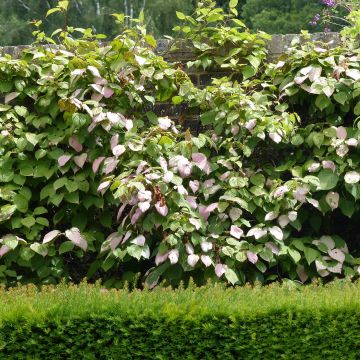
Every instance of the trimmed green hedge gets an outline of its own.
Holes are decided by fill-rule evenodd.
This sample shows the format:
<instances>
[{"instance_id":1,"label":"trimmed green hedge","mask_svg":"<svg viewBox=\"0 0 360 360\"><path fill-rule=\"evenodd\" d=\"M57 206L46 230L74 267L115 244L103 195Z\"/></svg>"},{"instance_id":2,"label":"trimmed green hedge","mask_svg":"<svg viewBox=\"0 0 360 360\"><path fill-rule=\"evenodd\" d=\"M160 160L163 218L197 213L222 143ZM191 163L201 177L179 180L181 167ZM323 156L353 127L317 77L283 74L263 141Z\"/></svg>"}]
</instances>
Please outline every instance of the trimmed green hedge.
<instances>
[{"instance_id":1,"label":"trimmed green hedge","mask_svg":"<svg viewBox=\"0 0 360 360\"><path fill-rule=\"evenodd\" d=\"M0 359L7 359L305 359L357 359L360 349L360 285L343 282L338 282L325 286L309 286L299 288L292 283L280 286L228 289L219 286L181 290L160 289L150 292L109 291L91 285L47 287L40 292L34 287L22 287L0 292Z\"/></svg>"}]
</instances>

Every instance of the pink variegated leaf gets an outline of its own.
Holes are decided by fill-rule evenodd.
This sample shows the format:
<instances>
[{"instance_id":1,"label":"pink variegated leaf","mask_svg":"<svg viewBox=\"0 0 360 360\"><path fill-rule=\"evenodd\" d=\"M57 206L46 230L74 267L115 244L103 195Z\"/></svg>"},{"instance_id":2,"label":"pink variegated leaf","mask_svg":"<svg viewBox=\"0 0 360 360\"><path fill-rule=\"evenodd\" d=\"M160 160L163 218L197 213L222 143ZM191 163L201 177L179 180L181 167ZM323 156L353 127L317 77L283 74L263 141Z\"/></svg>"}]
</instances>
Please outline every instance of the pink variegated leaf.
<instances>
[{"instance_id":1,"label":"pink variegated leaf","mask_svg":"<svg viewBox=\"0 0 360 360\"><path fill-rule=\"evenodd\" d=\"M196 201L197 199L197 197L193 196L187 196L186 199L192 209L196 209L198 206Z\"/></svg>"},{"instance_id":2,"label":"pink variegated leaf","mask_svg":"<svg viewBox=\"0 0 360 360\"><path fill-rule=\"evenodd\" d=\"M121 156L124 152L125 154L126 149L124 145L119 145L115 146L112 150L114 156L117 157Z\"/></svg>"},{"instance_id":3,"label":"pink variegated leaf","mask_svg":"<svg viewBox=\"0 0 360 360\"><path fill-rule=\"evenodd\" d=\"M280 250L279 249L278 245L272 242L269 242L265 243L265 246L272 251L273 254L278 255Z\"/></svg>"},{"instance_id":4,"label":"pink variegated leaf","mask_svg":"<svg viewBox=\"0 0 360 360\"><path fill-rule=\"evenodd\" d=\"M210 166L207 158L204 154L200 153L195 153L193 154L192 155L192 159L196 166L201 170L202 170L207 174L211 173L210 172Z\"/></svg>"},{"instance_id":5,"label":"pink variegated leaf","mask_svg":"<svg viewBox=\"0 0 360 360\"><path fill-rule=\"evenodd\" d=\"M258 258L257 254L254 253L250 251L247 251L246 253L248 261L254 264L256 264L258 260Z\"/></svg>"},{"instance_id":6,"label":"pink variegated leaf","mask_svg":"<svg viewBox=\"0 0 360 360\"><path fill-rule=\"evenodd\" d=\"M217 264L215 267L215 273L218 278L222 277L226 272L228 268L227 265L223 264Z\"/></svg>"},{"instance_id":7,"label":"pink variegated leaf","mask_svg":"<svg viewBox=\"0 0 360 360\"><path fill-rule=\"evenodd\" d=\"M328 270L332 273L341 274L342 270L343 264L339 262L339 263L334 266L326 268L328 269L326 270Z\"/></svg>"},{"instance_id":8,"label":"pink variegated leaf","mask_svg":"<svg viewBox=\"0 0 360 360\"><path fill-rule=\"evenodd\" d=\"M253 119L249 121L244 125L246 129L250 132L252 132L253 128L254 129L256 125L256 121L257 120Z\"/></svg>"},{"instance_id":9,"label":"pink variegated leaf","mask_svg":"<svg viewBox=\"0 0 360 360\"><path fill-rule=\"evenodd\" d=\"M140 190L137 195L137 197L140 202L151 201L152 199L152 192L147 190Z\"/></svg>"},{"instance_id":10,"label":"pink variegated leaf","mask_svg":"<svg viewBox=\"0 0 360 360\"><path fill-rule=\"evenodd\" d=\"M150 207L150 202L139 202L138 205L139 209L143 212L141 213L145 213Z\"/></svg>"},{"instance_id":11,"label":"pink variegated leaf","mask_svg":"<svg viewBox=\"0 0 360 360\"><path fill-rule=\"evenodd\" d=\"M322 160L322 165L324 169L329 169L334 172L336 171L336 166L334 162L329 160L324 160L323 162Z\"/></svg>"},{"instance_id":12,"label":"pink variegated leaf","mask_svg":"<svg viewBox=\"0 0 360 360\"><path fill-rule=\"evenodd\" d=\"M265 217L265 221L270 221L275 220L278 216L279 214L276 212L272 211L268 213L267 213Z\"/></svg>"},{"instance_id":13,"label":"pink variegated leaf","mask_svg":"<svg viewBox=\"0 0 360 360\"><path fill-rule=\"evenodd\" d=\"M211 258L207 255L201 255L201 257L200 257L203 264L207 267L211 266L212 262Z\"/></svg>"},{"instance_id":14,"label":"pink variegated leaf","mask_svg":"<svg viewBox=\"0 0 360 360\"><path fill-rule=\"evenodd\" d=\"M96 91L102 95L102 91L103 87L99 85L95 84L91 84L91 87Z\"/></svg>"},{"instance_id":15,"label":"pink variegated leaf","mask_svg":"<svg viewBox=\"0 0 360 360\"><path fill-rule=\"evenodd\" d=\"M184 157L180 157L178 162L178 166L177 166L179 173L182 178L185 178L191 175L192 170L192 166L190 162Z\"/></svg>"},{"instance_id":16,"label":"pink variegated leaf","mask_svg":"<svg viewBox=\"0 0 360 360\"><path fill-rule=\"evenodd\" d=\"M243 212L242 211L242 210L238 208L234 208L234 207L230 209L229 215L230 219L234 222L238 220L241 216Z\"/></svg>"},{"instance_id":17,"label":"pink variegated leaf","mask_svg":"<svg viewBox=\"0 0 360 360\"><path fill-rule=\"evenodd\" d=\"M114 92L112 89L106 86L104 86L101 92L101 93L105 98L109 98L113 96Z\"/></svg>"},{"instance_id":18,"label":"pink variegated leaf","mask_svg":"<svg viewBox=\"0 0 360 360\"><path fill-rule=\"evenodd\" d=\"M201 227L201 223L198 219L190 218L189 221L194 227L195 225L196 230L199 230Z\"/></svg>"},{"instance_id":19,"label":"pink variegated leaf","mask_svg":"<svg viewBox=\"0 0 360 360\"><path fill-rule=\"evenodd\" d=\"M97 191L102 192L102 193L105 192L104 190L108 189L111 184L111 181L106 181L102 183L100 183L100 185L98 187Z\"/></svg>"},{"instance_id":20,"label":"pink variegated leaf","mask_svg":"<svg viewBox=\"0 0 360 360\"><path fill-rule=\"evenodd\" d=\"M160 117L159 119L158 117L158 122L159 126L162 130L166 130L170 128L172 124L172 122L170 118L166 117Z\"/></svg>"},{"instance_id":21,"label":"pink variegated leaf","mask_svg":"<svg viewBox=\"0 0 360 360\"><path fill-rule=\"evenodd\" d=\"M165 262L168 258L169 254L169 252L164 252L166 253L162 254L158 252L155 258L155 262L156 266L160 265L160 264Z\"/></svg>"},{"instance_id":22,"label":"pink variegated leaf","mask_svg":"<svg viewBox=\"0 0 360 360\"><path fill-rule=\"evenodd\" d=\"M281 229L277 226L273 226L268 229L271 235L277 240L282 241L283 239L283 233Z\"/></svg>"},{"instance_id":23,"label":"pink variegated leaf","mask_svg":"<svg viewBox=\"0 0 360 360\"><path fill-rule=\"evenodd\" d=\"M345 127L341 126L336 129L336 134L339 139L345 140L347 137L347 131Z\"/></svg>"},{"instance_id":24,"label":"pink variegated leaf","mask_svg":"<svg viewBox=\"0 0 360 360\"><path fill-rule=\"evenodd\" d=\"M331 249L333 250L328 250L328 253L331 258L336 260L342 263L345 261L345 254L339 249Z\"/></svg>"},{"instance_id":25,"label":"pink variegated leaf","mask_svg":"<svg viewBox=\"0 0 360 360\"><path fill-rule=\"evenodd\" d=\"M254 236L256 240L257 240L267 235L267 230L262 228L254 227L248 231L247 236L248 237Z\"/></svg>"},{"instance_id":26,"label":"pink variegated leaf","mask_svg":"<svg viewBox=\"0 0 360 360\"><path fill-rule=\"evenodd\" d=\"M354 138L351 138L345 141L345 143L349 146L353 147L357 147L358 145L358 140Z\"/></svg>"},{"instance_id":27,"label":"pink variegated leaf","mask_svg":"<svg viewBox=\"0 0 360 360\"><path fill-rule=\"evenodd\" d=\"M281 228L285 228L290 222L290 220L288 216L286 215L282 215L278 218L278 222Z\"/></svg>"},{"instance_id":28,"label":"pink variegated leaf","mask_svg":"<svg viewBox=\"0 0 360 360\"><path fill-rule=\"evenodd\" d=\"M58 230L54 230L49 232L44 236L43 240L43 244L49 243L50 242L54 240L60 235L63 234Z\"/></svg>"},{"instance_id":29,"label":"pink variegated leaf","mask_svg":"<svg viewBox=\"0 0 360 360\"><path fill-rule=\"evenodd\" d=\"M106 79L99 77L95 77L94 79L94 83L98 85L106 85L108 83Z\"/></svg>"},{"instance_id":30,"label":"pink variegated leaf","mask_svg":"<svg viewBox=\"0 0 360 360\"><path fill-rule=\"evenodd\" d=\"M190 181L189 184L190 187L193 192L196 193L198 190L200 186L200 185L199 181L195 180L194 181Z\"/></svg>"},{"instance_id":31,"label":"pink variegated leaf","mask_svg":"<svg viewBox=\"0 0 360 360\"><path fill-rule=\"evenodd\" d=\"M10 93L5 96L4 103L6 104L10 102L12 100L16 98L21 94L17 92L12 92Z\"/></svg>"},{"instance_id":32,"label":"pink variegated leaf","mask_svg":"<svg viewBox=\"0 0 360 360\"><path fill-rule=\"evenodd\" d=\"M76 136L71 136L69 139L69 145L77 152L81 152L83 150L83 146L82 145L78 140Z\"/></svg>"},{"instance_id":33,"label":"pink variegated leaf","mask_svg":"<svg viewBox=\"0 0 360 360\"><path fill-rule=\"evenodd\" d=\"M96 67L92 66L88 66L87 69L91 72L94 77L98 77L100 78L101 76L99 71Z\"/></svg>"},{"instance_id":34,"label":"pink variegated leaf","mask_svg":"<svg viewBox=\"0 0 360 360\"><path fill-rule=\"evenodd\" d=\"M130 242L132 243L139 246L144 246L145 244L146 239L145 238L143 235L140 235L138 236L133 240Z\"/></svg>"},{"instance_id":35,"label":"pink variegated leaf","mask_svg":"<svg viewBox=\"0 0 360 360\"><path fill-rule=\"evenodd\" d=\"M118 234L117 232L110 234L106 240L109 241L110 247L113 252L118 246L121 242L123 238L123 236Z\"/></svg>"},{"instance_id":36,"label":"pink variegated leaf","mask_svg":"<svg viewBox=\"0 0 360 360\"><path fill-rule=\"evenodd\" d=\"M10 250L11 252L11 248L6 245L2 245L0 248L0 258L7 254Z\"/></svg>"},{"instance_id":37,"label":"pink variegated leaf","mask_svg":"<svg viewBox=\"0 0 360 360\"><path fill-rule=\"evenodd\" d=\"M239 132L240 129L238 125L234 125L233 127L232 125L231 131L232 135L236 136Z\"/></svg>"},{"instance_id":38,"label":"pink variegated leaf","mask_svg":"<svg viewBox=\"0 0 360 360\"><path fill-rule=\"evenodd\" d=\"M58 158L58 163L60 167L65 166L67 162L71 159L71 156L69 155L63 155Z\"/></svg>"},{"instance_id":39,"label":"pink variegated leaf","mask_svg":"<svg viewBox=\"0 0 360 360\"><path fill-rule=\"evenodd\" d=\"M282 136L277 132L271 132L273 133L269 133L269 137L276 143L280 143L282 140Z\"/></svg>"},{"instance_id":40,"label":"pink variegated leaf","mask_svg":"<svg viewBox=\"0 0 360 360\"><path fill-rule=\"evenodd\" d=\"M337 209L339 205L340 195L336 192L329 192L326 196L325 198L326 202L330 207L333 210Z\"/></svg>"},{"instance_id":41,"label":"pink variegated leaf","mask_svg":"<svg viewBox=\"0 0 360 360\"><path fill-rule=\"evenodd\" d=\"M213 203L207 206L202 206L204 205L199 206L199 212L201 217L202 217L206 222L212 212L218 208L218 203Z\"/></svg>"},{"instance_id":42,"label":"pink variegated leaf","mask_svg":"<svg viewBox=\"0 0 360 360\"><path fill-rule=\"evenodd\" d=\"M72 71L71 74L73 76L79 76L83 74L86 70L87 69L76 69Z\"/></svg>"},{"instance_id":43,"label":"pink variegated leaf","mask_svg":"<svg viewBox=\"0 0 360 360\"><path fill-rule=\"evenodd\" d=\"M65 236L75 245L79 247L83 250L86 251L88 246L86 239L82 236L79 229L75 227L74 227L69 230L66 230L65 232Z\"/></svg>"},{"instance_id":44,"label":"pink variegated leaf","mask_svg":"<svg viewBox=\"0 0 360 360\"><path fill-rule=\"evenodd\" d=\"M131 219L131 223L132 225L136 224L138 220L139 220L143 213L140 208L137 208L135 212L132 214Z\"/></svg>"},{"instance_id":45,"label":"pink variegated leaf","mask_svg":"<svg viewBox=\"0 0 360 360\"><path fill-rule=\"evenodd\" d=\"M171 182L174 176L174 173L170 171L168 171L164 173L164 177L163 178L164 182L169 183Z\"/></svg>"},{"instance_id":46,"label":"pink variegated leaf","mask_svg":"<svg viewBox=\"0 0 360 360\"><path fill-rule=\"evenodd\" d=\"M179 257L179 251L176 249L174 249L169 251L168 257L170 261L170 263L174 265L174 264L178 263Z\"/></svg>"},{"instance_id":47,"label":"pink variegated leaf","mask_svg":"<svg viewBox=\"0 0 360 360\"><path fill-rule=\"evenodd\" d=\"M110 146L111 150L113 150L115 146L116 147L118 144L119 140L119 136L120 135L116 134L112 136L110 140Z\"/></svg>"},{"instance_id":48,"label":"pink variegated leaf","mask_svg":"<svg viewBox=\"0 0 360 360\"><path fill-rule=\"evenodd\" d=\"M298 265L296 271L302 283L305 283L308 278L308 275L306 271L305 270L304 266L300 265Z\"/></svg>"},{"instance_id":49,"label":"pink variegated leaf","mask_svg":"<svg viewBox=\"0 0 360 360\"><path fill-rule=\"evenodd\" d=\"M94 160L92 167L93 172L96 173L97 173L98 170L102 162L104 161L105 157L98 157L98 158Z\"/></svg>"},{"instance_id":50,"label":"pink variegated leaf","mask_svg":"<svg viewBox=\"0 0 360 360\"><path fill-rule=\"evenodd\" d=\"M75 163L79 168L83 168L84 165L87 159L88 154L84 153L78 156L76 156L73 158Z\"/></svg>"},{"instance_id":51,"label":"pink variegated leaf","mask_svg":"<svg viewBox=\"0 0 360 360\"><path fill-rule=\"evenodd\" d=\"M160 215L165 216L163 217L167 216L168 212L168 208L166 204L162 204L164 205L162 206L161 202L157 202L155 205L155 207L157 211Z\"/></svg>"},{"instance_id":52,"label":"pink variegated leaf","mask_svg":"<svg viewBox=\"0 0 360 360\"><path fill-rule=\"evenodd\" d=\"M110 157L105 159L104 164L103 173L107 175L115 170L119 162L115 157Z\"/></svg>"},{"instance_id":53,"label":"pink variegated leaf","mask_svg":"<svg viewBox=\"0 0 360 360\"><path fill-rule=\"evenodd\" d=\"M325 244L327 246L328 250L331 250L335 248L335 242L332 238L331 236L322 236L319 240L319 242Z\"/></svg>"},{"instance_id":54,"label":"pink variegated leaf","mask_svg":"<svg viewBox=\"0 0 360 360\"><path fill-rule=\"evenodd\" d=\"M236 238L236 239L240 239L244 234L243 230L239 227L235 225L232 225L230 231L230 235Z\"/></svg>"},{"instance_id":55,"label":"pink variegated leaf","mask_svg":"<svg viewBox=\"0 0 360 360\"><path fill-rule=\"evenodd\" d=\"M130 231L127 231L121 243L122 244L126 243L127 240L131 237L132 233L132 231L128 230Z\"/></svg>"},{"instance_id":56,"label":"pink variegated leaf","mask_svg":"<svg viewBox=\"0 0 360 360\"><path fill-rule=\"evenodd\" d=\"M187 259L187 263L190 265L188 266L195 267L198 262L200 258L198 255L194 254L190 254Z\"/></svg>"},{"instance_id":57,"label":"pink variegated leaf","mask_svg":"<svg viewBox=\"0 0 360 360\"><path fill-rule=\"evenodd\" d=\"M211 250L212 250L213 246L214 245L210 242L208 242L204 241L203 243L202 241L200 245L203 252L207 252Z\"/></svg>"},{"instance_id":58,"label":"pink variegated leaf","mask_svg":"<svg viewBox=\"0 0 360 360\"><path fill-rule=\"evenodd\" d=\"M188 243L185 244L185 249L186 251L189 255L194 254L194 246L193 248L192 244Z\"/></svg>"}]
</instances>

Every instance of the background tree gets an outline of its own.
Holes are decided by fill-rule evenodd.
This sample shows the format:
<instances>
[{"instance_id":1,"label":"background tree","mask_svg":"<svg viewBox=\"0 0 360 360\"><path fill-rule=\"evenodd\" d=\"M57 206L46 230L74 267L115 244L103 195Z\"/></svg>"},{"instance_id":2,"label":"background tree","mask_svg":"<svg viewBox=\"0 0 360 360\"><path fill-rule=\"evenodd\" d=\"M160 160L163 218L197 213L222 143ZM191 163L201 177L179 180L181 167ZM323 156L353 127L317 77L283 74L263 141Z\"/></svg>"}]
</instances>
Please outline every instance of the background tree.
<instances>
[{"instance_id":1,"label":"background tree","mask_svg":"<svg viewBox=\"0 0 360 360\"><path fill-rule=\"evenodd\" d=\"M271 34L279 33L283 34L288 33L297 33L301 30L321 31L322 30L321 26L311 26L310 22L314 17L314 15L320 13L324 6L323 6L319 0L247 0L241 11L241 16L250 28L256 30L262 30Z\"/></svg>"},{"instance_id":2,"label":"background tree","mask_svg":"<svg viewBox=\"0 0 360 360\"><path fill-rule=\"evenodd\" d=\"M172 33L172 28L177 24L176 11L191 14L198 0L71 0L67 22L72 25L78 27L92 27L95 33L104 33L110 38L118 34L118 28L110 14L115 13L123 13L131 17L138 17L140 10L144 11L149 32L153 33L157 38ZM240 0L238 5L239 17L243 19L250 29L261 30L270 33L297 33L302 29L307 29L313 31L323 31L322 25L313 26L309 24L317 13L325 7L320 0ZM63 25L63 20L61 16L56 14L48 18L44 18L47 11L56 5L57 0L0 0L0 45L28 44L33 40L31 28L28 23L35 19L43 19L44 29L49 32ZM229 0L216 0L218 6L227 8Z\"/></svg>"}]
</instances>

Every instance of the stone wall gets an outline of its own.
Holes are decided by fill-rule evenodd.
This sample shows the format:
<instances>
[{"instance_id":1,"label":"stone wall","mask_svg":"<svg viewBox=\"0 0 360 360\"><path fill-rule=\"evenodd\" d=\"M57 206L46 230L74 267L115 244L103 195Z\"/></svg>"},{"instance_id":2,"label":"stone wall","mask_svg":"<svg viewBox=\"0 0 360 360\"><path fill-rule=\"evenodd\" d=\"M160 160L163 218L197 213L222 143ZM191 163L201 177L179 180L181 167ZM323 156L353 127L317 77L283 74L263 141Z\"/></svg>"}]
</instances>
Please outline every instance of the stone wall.
<instances>
[{"instance_id":1,"label":"stone wall","mask_svg":"<svg viewBox=\"0 0 360 360\"><path fill-rule=\"evenodd\" d=\"M159 116L168 116L182 125L185 129L189 128L193 133L197 134L200 130L198 112L196 109L188 109L186 104L175 106L169 103L157 104L153 110ZM156 51L164 57L167 61L174 62L180 62L184 63L195 59L195 55L191 48L184 42L182 46L178 46L178 50L169 53L170 40L164 39L159 39ZM273 35L271 40L267 45L269 55L269 59L274 60L285 52L295 38L302 38L297 34L288 34L286 35ZM212 78L219 78L229 74L228 72L215 71L189 70L188 73L194 84L198 87L203 87L209 84ZM327 43L332 47L336 46L340 41L340 37L338 33L329 32L331 33L316 33L311 35L312 41L319 41ZM8 46L0 48L0 55L8 54L18 58L23 50L29 46Z\"/></svg>"}]
</instances>

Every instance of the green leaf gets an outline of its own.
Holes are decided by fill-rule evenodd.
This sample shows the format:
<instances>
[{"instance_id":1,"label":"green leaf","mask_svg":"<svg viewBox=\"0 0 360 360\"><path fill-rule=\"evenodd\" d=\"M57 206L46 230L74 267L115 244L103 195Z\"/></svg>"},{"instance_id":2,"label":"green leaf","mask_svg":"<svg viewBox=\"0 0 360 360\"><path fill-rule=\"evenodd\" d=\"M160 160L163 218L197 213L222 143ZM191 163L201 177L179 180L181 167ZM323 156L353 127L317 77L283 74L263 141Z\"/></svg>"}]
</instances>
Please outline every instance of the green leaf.
<instances>
[{"instance_id":1,"label":"green leaf","mask_svg":"<svg viewBox=\"0 0 360 360\"><path fill-rule=\"evenodd\" d=\"M177 11L176 10L176 15L178 19L183 20L187 17L186 16L184 13Z\"/></svg>"},{"instance_id":2,"label":"green leaf","mask_svg":"<svg viewBox=\"0 0 360 360\"><path fill-rule=\"evenodd\" d=\"M319 187L320 190L329 190L334 188L337 184L339 177L338 179L338 175L337 175L330 170L328 169L322 169L318 175L318 177L320 182Z\"/></svg>"},{"instance_id":3,"label":"green leaf","mask_svg":"<svg viewBox=\"0 0 360 360\"><path fill-rule=\"evenodd\" d=\"M134 244L135 245L128 246L127 249L128 254L133 257L137 259L138 260L140 260L142 252L142 247L139 246Z\"/></svg>"},{"instance_id":4,"label":"green leaf","mask_svg":"<svg viewBox=\"0 0 360 360\"><path fill-rule=\"evenodd\" d=\"M74 248L74 244L70 241L65 241L60 245L59 250L59 255L66 253L73 250Z\"/></svg>"},{"instance_id":5,"label":"green leaf","mask_svg":"<svg viewBox=\"0 0 360 360\"><path fill-rule=\"evenodd\" d=\"M225 276L228 281L233 285L237 282L239 281L239 279L237 275L232 269L228 268L225 273Z\"/></svg>"},{"instance_id":6,"label":"green leaf","mask_svg":"<svg viewBox=\"0 0 360 360\"><path fill-rule=\"evenodd\" d=\"M322 111L330 105L331 103L330 99L326 96L322 94L321 94L317 96L315 103L316 106Z\"/></svg>"},{"instance_id":7,"label":"green leaf","mask_svg":"<svg viewBox=\"0 0 360 360\"><path fill-rule=\"evenodd\" d=\"M265 183L265 176L259 173L250 177L250 182L255 185L261 187L263 187Z\"/></svg>"},{"instance_id":8,"label":"green leaf","mask_svg":"<svg viewBox=\"0 0 360 360\"><path fill-rule=\"evenodd\" d=\"M0 80L0 92L5 93L7 93L11 91L13 87L13 83L9 81L4 80Z\"/></svg>"},{"instance_id":9,"label":"green leaf","mask_svg":"<svg viewBox=\"0 0 360 360\"><path fill-rule=\"evenodd\" d=\"M21 212L26 213L28 209L28 199L24 196L20 194L17 194L14 198L14 205L16 205L17 209Z\"/></svg>"},{"instance_id":10,"label":"green leaf","mask_svg":"<svg viewBox=\"0 0 360 360\"><path fill-rule=\"evenodd\" d=\"M339 205L341 210L344 215L350 218L352 217L356 209L355 204L354 202L341 197Z\"/></svg>"},{"instance_id":11,"label":"green leaf","mask_svg":"<svg viewBox=\"0 0 360 360\"><path fill-rule=\"evenodd\" d=\"M22 224L28 228L30 228L35 225L36 222L34 217L32 216L28 216L24 218L21 221Z\"/></svg>"},{"instance_id":12,"label":"green leaf","mask_svg":"<svg viewBox=\"0 0 360 360\"><path fill-rule=\"evenodd\" d=\"M26 261L32 260L30 259L33 258L35 254L34 253L30 248L26 247L21 247L19 252L20 258Z\"/></svg>"},{"instance_id":13,"label":"green leaf","mask_svg":"<svg viewBox=\"0 0 360 360\"><path fill-rule=\"evenodd\" d=\"M37 217L36 219L36 223L37 223L46 227L49 227L49 222L46 218L42 217Z\"/></svg>"},{"instance_id":14,"label":"green leaf","mask_svg":"<svg viewBox=\"0 0 360 360\"><path fill-rule=\"evenodd\" d=\"M46 245L41 244L36 242L30 245L30 249L37 253L38 254L44 257L48 254L48 250L46 246Z\"/></svg>"},{"instance_id":15,"label":"green leaf","mask_svg":"<svg viewBox=\"0 0 360 360\"><path fill-rule=\"evenodd\" d=\"M342 105L344 105L348 100L347 93L343 92L339 92L339 93L334 94L334 96L333 96L336 101Z\"/></svg>"},{"instance_id":16,"label":"green leaf","mask_svg":"<svg viewBox=\"0 0 360 360\"><path fill-rule=\"evenodd\" d=\"M15 205L10 205L9 204L2 206L0 209L0 222L3 222L11 218L12 214L13 215L17 208Z\"/></svg>"},{"instance_id":17,"label":"green leaf","mask_svg":"<svg viewBox=\"0 0 360 360\"><path fill-rule=\"evenodd\" d=\"M255 75L256 73L256 69L253 69L255 68L249 65L248 65L244 67L241 71L243 75L243 80L245 80Z\"/></svg>"},{"instance_id":18,"label":"green leaf","mask_svg":"<svg viewBox=\"0 0 360 360\"><path fill-rule=\"evenodd\" d=\"M19 242L15 235L5 235L2 240L2 244L7 246L13 250L17 247Z\"/></svg>"},{"instance_id":19,"label":"green leaf","mask_svg":"<svg viewBox=\"0 0 360 360\"><path fill-rule=\"evenodd\" d=\"M354 113L357 117L358 116L360 115L360 101L359 101L354 108Z\"/></svg>"},{"instance_id":20,"label":"green leaf","mask_svg":"<svg viewBox=\"0 0 360 360\"><path fill-rule=\"evenodd\" d=\"M75 192L69 193L64 196L64 199L68 202L74 204L79 204L79 192L77 191Z\"/></svg>"},{"instance_id":21,"label":"green leaf","mask_svg":"<svg viewBox=\"0 0 360 360\"><path fill-rule=\"evenodd\" d=\"M235 8L238 4L238 0L230 0L229 5L230 8Z\"/></svg>"},{"instance_id":22,"label":"green leaf","mask_svg":"<svg viewBox=\"0 0 360 360\"><path fill-rule=\"evenodd\" d=\"M49 9L46 14L46 18L47 17L52 14L58 12L62 11L61 10L61 9L57 7L54 7L56 8Z\"/></svg>"},{"instance_id":23,"label":"green leaf","mask_svg":"<svg viewBox=\"0 0 360 360\"><path fill-rule=\"evenodd\" d=\"M304 250L304 254L307 261L310 266L312 262L313 263L320 255L321 255L319 251L314 249L310 247L306 247Z\"/></svg>"},{"instance_id":24,"label":"green leaf","mask_svg":"<svg viewBox=\"0 0 360 360\"><path fill-rule=\"evenodd\" d=\"M210 111L205 113L204 113L200 116L201 122L204 125L209 125L215 121L216 113L215 111Z\"/></svg>"},{"instance_id":25,"label":"green leaf","mask_svg":"<svg viewBox=\"0 0 360 360\"><path fill-rule=\"evenodd\" d=\"M183 101L183 97L181 96L174 96L172 99L172 103L175 105L181 104Z\"/></svg>"},{"instance_id":26,"label":"green leaf","mask_svg":"<svg viewBox=\"0 0 360 360\"><path fill-rule=\"evenodd\" d=\"M53 187L55 191L61 188L67 184L68 180L66 177L63 177L59 179L54 182Z\"/></svg>"},{"instance_id":27,"label":"green leaf","mask_svg":"<svg viewBox=\"0 0 360 360\"><path fill-rule=\"evenodd\" d=\"M296 264L301 260L301 254L297 250L290 248L288 248L288 252L289 254Z\"/></svg>"}]
</instances>

